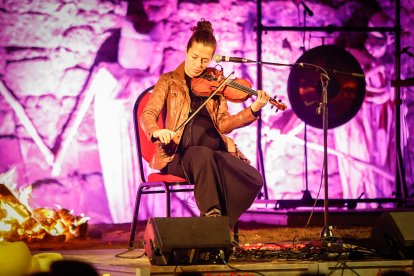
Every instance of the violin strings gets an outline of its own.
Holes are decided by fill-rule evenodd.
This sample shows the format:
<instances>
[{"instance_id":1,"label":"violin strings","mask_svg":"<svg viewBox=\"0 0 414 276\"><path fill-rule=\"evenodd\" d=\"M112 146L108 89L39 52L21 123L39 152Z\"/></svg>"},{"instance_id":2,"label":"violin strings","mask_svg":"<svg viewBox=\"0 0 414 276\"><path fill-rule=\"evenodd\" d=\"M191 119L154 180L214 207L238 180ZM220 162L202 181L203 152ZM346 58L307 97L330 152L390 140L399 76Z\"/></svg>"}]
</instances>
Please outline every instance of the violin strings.
<instances>
[{"instance_id":1,"label":"violin strings","mask_svg":"<svg viewBox=\"0 0 414 276\"><path fill-rule=\"evenodd\" d=\"M234 88L239 89L247 93L249 93L253 95L257 95L257 91L254 90L239 83L238 83L234 80L228 84L230 86ZM285 105L278 102L273 98L270 98L269 101L278 108L283 110L285 109Z\"/></svg>"},{"instance_id":2,"label":"violin strings","mask_svg":"<svg viewBox=\"0 0 414 276\"><path fill-rule=\"evenodd\" d=\"M234 86L232 87L237 88L247 93L254 94L252 95L257 95L257 92L254 90L243 85L238 83L233 80L230 84L229 82L229 86Z\"/></svg>"}]
</instances>

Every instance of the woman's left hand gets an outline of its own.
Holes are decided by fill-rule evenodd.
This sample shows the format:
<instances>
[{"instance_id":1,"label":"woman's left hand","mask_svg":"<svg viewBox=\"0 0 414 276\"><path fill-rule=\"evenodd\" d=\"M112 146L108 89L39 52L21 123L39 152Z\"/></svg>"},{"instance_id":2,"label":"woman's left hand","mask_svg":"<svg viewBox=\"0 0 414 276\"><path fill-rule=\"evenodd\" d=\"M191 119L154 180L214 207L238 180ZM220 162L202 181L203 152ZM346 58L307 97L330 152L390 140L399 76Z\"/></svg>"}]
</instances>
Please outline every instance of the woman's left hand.
<instances>
[{"instance_id":1,"label":"woman's left hand","mask_svg":"<svg viewBox=\"0 0 414 276\"><path fill-rule=\"evenodd\" d=\"M259 90L258 89L258 94L256 99L251 106L251 108L253 112L257 112L267 104L270 98L270 97L265 91Z\"/></svg>"}]
</instances>

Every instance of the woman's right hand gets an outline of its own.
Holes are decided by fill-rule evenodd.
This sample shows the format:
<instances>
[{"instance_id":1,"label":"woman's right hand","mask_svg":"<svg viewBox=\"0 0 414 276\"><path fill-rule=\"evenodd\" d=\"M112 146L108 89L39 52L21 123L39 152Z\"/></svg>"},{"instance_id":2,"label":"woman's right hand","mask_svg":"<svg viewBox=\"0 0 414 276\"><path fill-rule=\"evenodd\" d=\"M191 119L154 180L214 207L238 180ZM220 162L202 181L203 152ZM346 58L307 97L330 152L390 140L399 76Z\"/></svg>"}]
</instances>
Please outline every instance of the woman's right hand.
<instances>
[{"instance_id":1,"label":"woman's right hand","mask_svg":"<svg viewBox=\"0 0 414 276\"><path fill-rule=\"evenodd\" d=\"M162 144L169 144L171 140L175 135L175 132L168 129L160 129L153 132L152 136L154 139L158 139Z\"/></svg>"}]
</instances>

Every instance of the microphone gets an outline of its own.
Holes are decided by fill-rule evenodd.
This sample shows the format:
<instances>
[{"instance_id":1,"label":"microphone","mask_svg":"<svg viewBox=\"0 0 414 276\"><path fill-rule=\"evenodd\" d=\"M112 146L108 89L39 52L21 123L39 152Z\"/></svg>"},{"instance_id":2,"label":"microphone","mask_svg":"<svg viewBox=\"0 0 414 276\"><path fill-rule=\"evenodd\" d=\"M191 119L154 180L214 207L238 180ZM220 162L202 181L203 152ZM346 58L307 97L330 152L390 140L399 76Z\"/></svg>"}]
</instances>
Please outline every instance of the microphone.
<instances>
[{"instance_id":1,"label":"microphone","mask_svg":"<svg viewBox=\"0 0 414 276\"><path fill-rule=\"evenodd\" d=\"M217 63L222 61L227 62L244 63L255 62L255 61L239 57L236 57L222 56L218 54L215 54L213 57L214 61L217 62Z\"/></svg>"},{"instance_id":2,"label":"microphone","mask_svg":"<svg viewBox=\"0 0 414 276\"><path fill-rule=\"evenodd\" d=\"M305 11L307 12L309 16L313 16L314 14L312 10L302 1L300 1L300 5L301 3L302 5L303 6Z\"/></svg>"},{"instance_id":3,"label":"microphone","mask_svg":"<svg viewBox=\"0 0 414 276\"><path fill-rule=\"evenodd\" d=\"M325 76L329 81L330 79L330 78L328 74L328 71L332 73L333 74L341 74L350 75L354 77L363 78L365 78L365 75L360 73L354 72L345 72L334 69L329 69L325 68L325 69L315 64L304 63L300 62L301 63L294 63L290 65L296 66L294 65L304 68L306 67L313 68L317 71L321 71L324 77Z\"/></svg>"}]
</instances>

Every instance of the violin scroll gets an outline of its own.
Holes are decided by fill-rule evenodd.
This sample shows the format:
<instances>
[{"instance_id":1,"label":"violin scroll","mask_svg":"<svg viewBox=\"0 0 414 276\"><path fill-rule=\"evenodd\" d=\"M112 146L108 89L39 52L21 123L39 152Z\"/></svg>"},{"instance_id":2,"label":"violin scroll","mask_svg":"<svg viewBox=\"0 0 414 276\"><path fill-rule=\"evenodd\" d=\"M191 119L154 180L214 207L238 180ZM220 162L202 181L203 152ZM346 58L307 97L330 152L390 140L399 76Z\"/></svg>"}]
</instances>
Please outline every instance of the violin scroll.
<instances>
[{"instance_id":1,"label":"violin scroll","mask_svg":"<svg viewBox=\"0 0 414 276\"><path fill-rule=\"evenodd\" d=\"M276 113L279 110L283 111L287 109L287 105L284 103L283 103L281 99L277 100L275 95L274 97L269 99L269 102L272 104L271 109L273 109L273 107L276 107Z\"/></svg>"}]
</instances>

